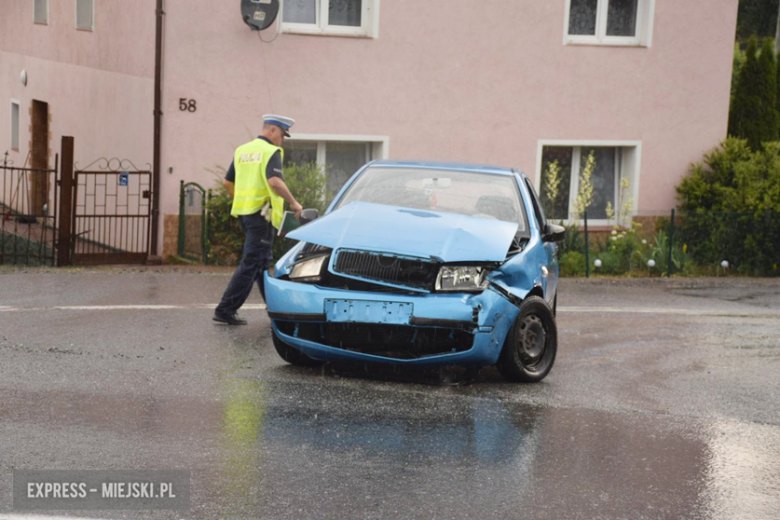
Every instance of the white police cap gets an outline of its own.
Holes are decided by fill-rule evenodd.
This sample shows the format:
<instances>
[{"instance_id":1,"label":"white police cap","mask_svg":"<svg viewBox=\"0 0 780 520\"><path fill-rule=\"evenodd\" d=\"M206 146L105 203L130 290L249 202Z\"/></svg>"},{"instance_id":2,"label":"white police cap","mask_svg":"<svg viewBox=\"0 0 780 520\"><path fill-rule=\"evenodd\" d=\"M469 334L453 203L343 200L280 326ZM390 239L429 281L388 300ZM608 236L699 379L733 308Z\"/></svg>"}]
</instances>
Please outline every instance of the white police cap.
<instances>
[{"instance_id":1,"label":"white police cap","mask_svg":"<svg viewBox=\"0 0 780 520\"><path fill-rule=\"evenodd\" d=\"M267 114L263 116L264 123L268 124L272 124L280 127L283 131L285 136L290 137L289 131L290 127L294 125L295 121L294 119L288 117L272 114Z\"/></svg>"}]
</instances>

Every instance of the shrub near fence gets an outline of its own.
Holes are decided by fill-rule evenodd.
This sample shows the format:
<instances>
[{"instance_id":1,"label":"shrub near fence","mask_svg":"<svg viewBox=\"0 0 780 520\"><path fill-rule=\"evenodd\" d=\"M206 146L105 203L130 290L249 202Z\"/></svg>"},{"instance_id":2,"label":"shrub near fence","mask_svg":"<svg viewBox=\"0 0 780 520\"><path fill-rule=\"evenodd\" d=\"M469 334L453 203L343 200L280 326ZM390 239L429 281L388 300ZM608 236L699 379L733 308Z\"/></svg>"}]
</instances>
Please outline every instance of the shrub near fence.
<instances>
[{"instance_id":1,"label":"shrub near fence","mask_svg":"<svg viewBox=\"0 0 780 520\"><path fill-rule=\"evenodd\" d=\"M689 252L695 262L701 265L718 265L724 260L728 261L731 269L741 274L756 276L777 276L780 262L780 214L767 211L755 213L735 213L714 211L682 214L680 227L679 240L686 245Z\"/></svg>"},{"instance_id":2,"label":"shrub near fence","mask_svg":"<svg viewBox=\"0 0 780 520\"><path fill-rule=\"evenodd\" d=\"M688 245L695 260L702 265L727 260L736 272L751 275L777 275L777 265L780 260L780 142L765 142L760 146L749 147L747 141L730 137L704 156L703 161L691 166L690 174L682 180L677 190L680 207L683 211L681 231L682 238Z\"/></svg>"},{"instance_id":3,"label":"shrub near fence","mask_svg":"<svg viewBox=\"0 0 780 520\"><path fill-rule=\"evenodd\" d=\"M236 218L231 217L232 199L222 184L224 168L217 168L213 171L217 177L216 185L208 202L207 210L209 216L208 263L219 265L236 265L241 259L244 240L244 234ZM327 177L324 169L313 163L289 164L284 167L284 181L303 208L316 208L322 216L333 195L327 192ZM297 241L276 236L274 241L273 250L273 258L275 262L294 245Z\"/></svg>"},{"instance_id":4,"label":"shrub near fence","mask_svg":"<svg viewBox=\"0 0 780 520\"><path fill-rule=\"evenodd\" d=\"M665 217L660 216L662 212L645 212L631 214L631 227L603 227L588 231L590 273L608 275L666 276L675 275L707 275L729 272L751 276L780 276L780 213L766 211L758 213L704 211L689 213L675 211L673 221L671 209ZM560 267L562 276L583 276L587 271L585 248L585 227L569 226L570 239L560 246ZM725 270L721 265L725 260L729 264Z\"/></svg>"}]
</instances>

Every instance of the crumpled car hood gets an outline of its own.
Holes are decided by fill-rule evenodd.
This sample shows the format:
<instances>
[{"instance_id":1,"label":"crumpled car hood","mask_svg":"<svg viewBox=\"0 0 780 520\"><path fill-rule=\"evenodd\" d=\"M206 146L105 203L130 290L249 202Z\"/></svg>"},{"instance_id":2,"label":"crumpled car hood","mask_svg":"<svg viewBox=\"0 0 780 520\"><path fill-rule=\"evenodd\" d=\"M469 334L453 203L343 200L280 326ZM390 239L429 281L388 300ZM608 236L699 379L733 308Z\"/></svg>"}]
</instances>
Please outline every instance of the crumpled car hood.
<instances>
[{"instance_id":1,"label":"crumpled car hood","mask_svg":"<svg viewBox=\"0 0 780 520\"><path fill-rule=\"evenodd\" d=\"M317 244L335 249L344 248L392 253L432 259L448 263L480 261L491 262L504 262L519 224L427 210L420 210L362 202L353 202L318 219L288 234L288 238Z\"/></svg>"}]
</instances>

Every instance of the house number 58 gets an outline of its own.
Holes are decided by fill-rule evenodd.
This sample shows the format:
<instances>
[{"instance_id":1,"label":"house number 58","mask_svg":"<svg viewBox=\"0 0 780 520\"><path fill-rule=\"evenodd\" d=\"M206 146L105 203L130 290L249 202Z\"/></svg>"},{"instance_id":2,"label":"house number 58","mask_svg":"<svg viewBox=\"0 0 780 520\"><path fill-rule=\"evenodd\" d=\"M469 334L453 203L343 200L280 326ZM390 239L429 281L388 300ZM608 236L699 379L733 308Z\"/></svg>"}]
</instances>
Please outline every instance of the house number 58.
<instances>
[{"instance_id":1,"label":"house number 58","mask_svg":"<svg viewBox=\"0 0 780 520\"><path fill-rule=\"evenodd\" d=\"M179 105L180 111L196 112L197 109L196 104L196 100L184 98L179 98Z\"/></svg>"}]
</instances>

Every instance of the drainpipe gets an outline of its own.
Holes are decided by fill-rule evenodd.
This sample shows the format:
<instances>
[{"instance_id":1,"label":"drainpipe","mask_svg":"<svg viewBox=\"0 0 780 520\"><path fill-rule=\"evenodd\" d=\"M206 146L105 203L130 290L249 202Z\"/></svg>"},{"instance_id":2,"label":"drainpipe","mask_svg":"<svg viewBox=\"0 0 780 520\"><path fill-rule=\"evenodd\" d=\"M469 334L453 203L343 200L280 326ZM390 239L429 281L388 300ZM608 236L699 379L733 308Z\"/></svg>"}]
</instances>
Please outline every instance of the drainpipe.
<instances>
[{"instance_id":1,"label":"drainpipe","mask_svg":"<svg viewBox=\"0 0 780 520\"><path fill-rule=\"evenodd\" d=\"M154 133L153 156L153 186L151 243L152 243L152 256L158 256L159 207L160 193L160 185L161 123L162 113L161 109L162 85L162 36L164 11L163 10L163 0L157 0L156 15L156 38L155 63L154 108Z\"/></svg>"}]
</instances>

